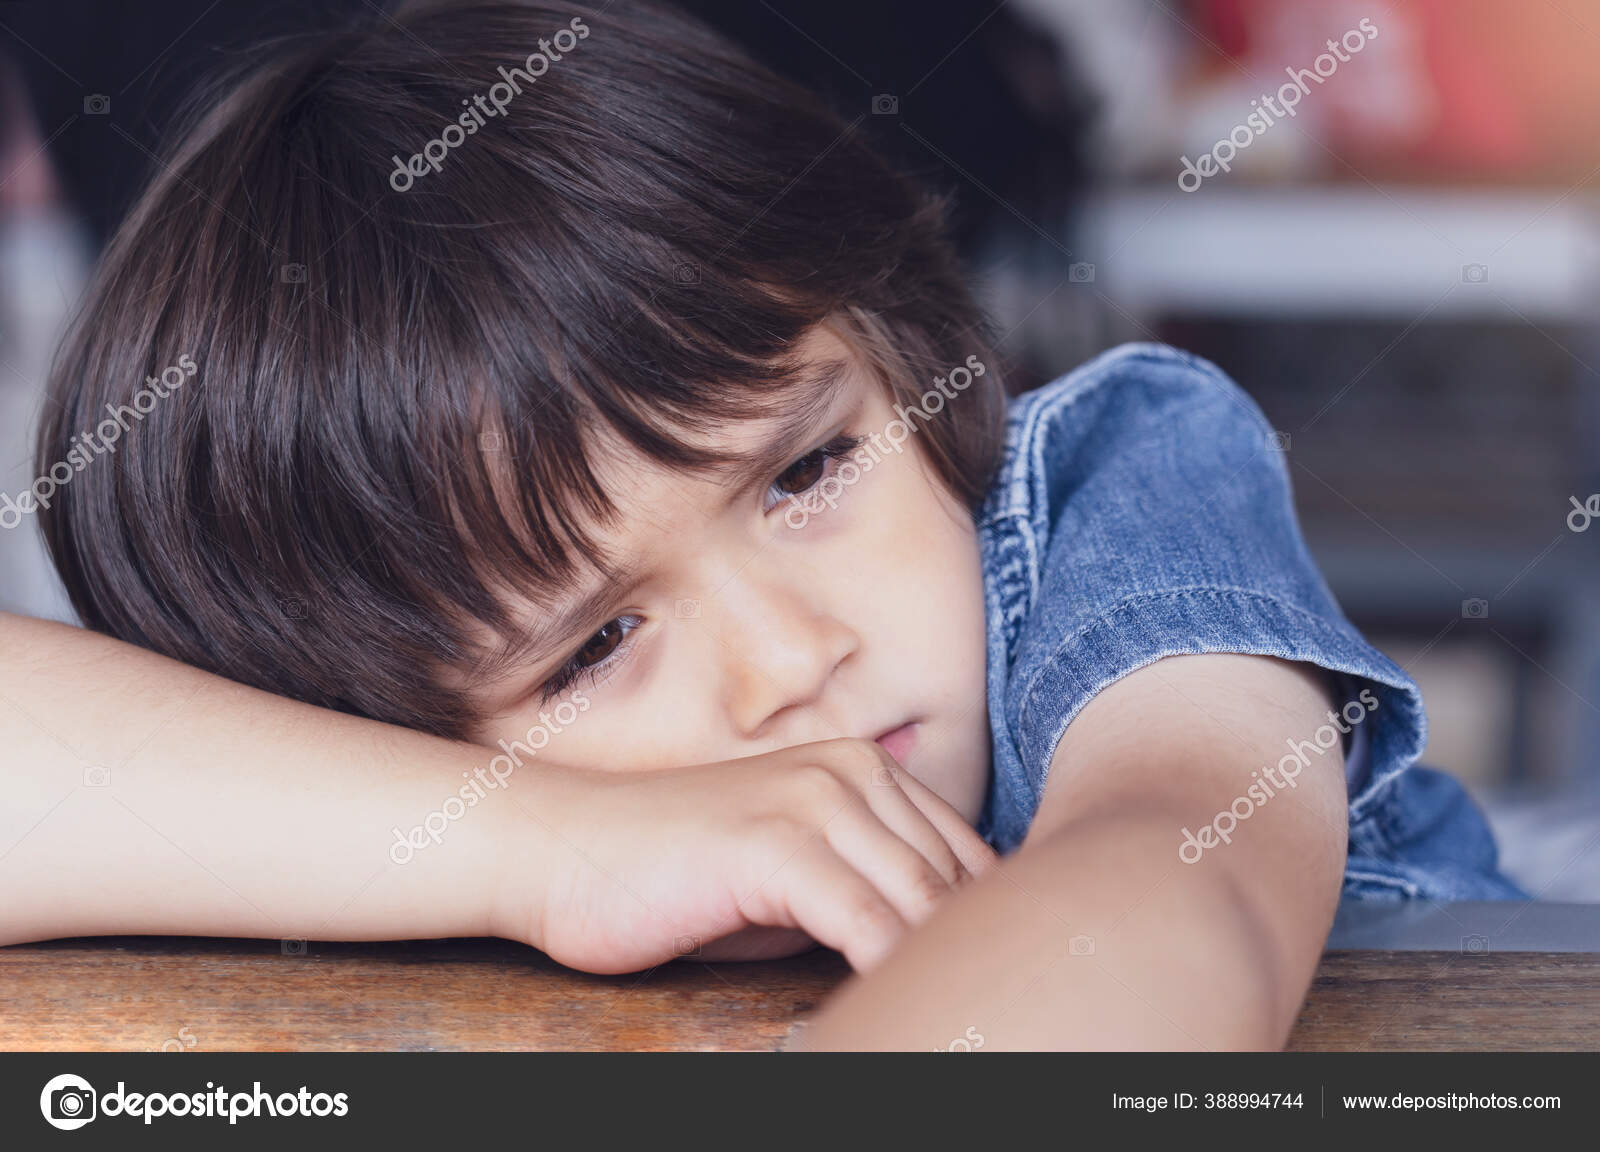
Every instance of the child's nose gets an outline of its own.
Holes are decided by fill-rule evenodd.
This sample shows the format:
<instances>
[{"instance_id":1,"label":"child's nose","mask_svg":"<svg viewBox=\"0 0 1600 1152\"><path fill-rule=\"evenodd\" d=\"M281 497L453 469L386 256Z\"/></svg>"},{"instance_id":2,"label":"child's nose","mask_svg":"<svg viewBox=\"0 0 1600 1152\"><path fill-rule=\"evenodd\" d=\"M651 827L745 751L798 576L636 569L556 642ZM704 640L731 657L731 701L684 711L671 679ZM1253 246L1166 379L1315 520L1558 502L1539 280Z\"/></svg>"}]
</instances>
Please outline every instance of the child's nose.
<instances>
[{"instance_id":1,"label":"child's nose","mask_svg":"<svg viewBox=\"0 0 1600 1152\"><path fill-rule=\"evenodd\" d=\"M858 650L859 638L849 626L818 603L814 594L778 582L740 578L721 590L713 610L709 610L724 684L726 710L737 733L751 740L783 735L783 726L805 727L803 712L819 702L839 666Z\"/></svg>"}]
</instances>

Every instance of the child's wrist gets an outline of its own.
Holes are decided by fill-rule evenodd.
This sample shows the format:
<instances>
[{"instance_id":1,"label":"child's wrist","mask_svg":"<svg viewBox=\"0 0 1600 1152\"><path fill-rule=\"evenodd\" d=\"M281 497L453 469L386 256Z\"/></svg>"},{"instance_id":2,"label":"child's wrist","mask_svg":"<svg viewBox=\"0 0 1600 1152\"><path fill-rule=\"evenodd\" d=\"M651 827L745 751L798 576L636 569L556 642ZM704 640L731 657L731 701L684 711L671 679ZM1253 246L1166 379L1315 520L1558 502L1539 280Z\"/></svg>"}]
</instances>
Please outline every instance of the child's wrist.
<instances>
[{"instance_id":1,"label":"child's wrist","mask_svg":"<svg viewBox=\"0 0 1600 1152\"><path fill-rule=\"evenodd\" d=\"M490 841L485 854L490 875L485 878L484 889L489 895L487 915L490 934L544 950L543 915L547 885L552 871L551 849L559 843L559 796L566 771L547 763L520 769L496 804L496 818L488 823Z\"/></svg>"}]
</instances>

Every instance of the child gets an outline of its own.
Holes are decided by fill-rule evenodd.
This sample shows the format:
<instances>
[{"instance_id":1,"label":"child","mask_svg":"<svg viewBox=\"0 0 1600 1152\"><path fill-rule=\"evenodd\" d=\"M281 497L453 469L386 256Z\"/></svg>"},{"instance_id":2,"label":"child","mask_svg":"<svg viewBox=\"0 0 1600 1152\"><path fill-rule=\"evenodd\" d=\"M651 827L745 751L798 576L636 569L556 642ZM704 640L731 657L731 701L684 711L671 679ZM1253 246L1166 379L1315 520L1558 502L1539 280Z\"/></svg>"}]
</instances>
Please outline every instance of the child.
<instances>
[{"instance_id":1,"label":"child","mask_svg":"<svg viewBox=\"0 0 1600 1152\"><path fill-rule=\"evenodd\" d=\"M252 688L360 718L280 704L118 650L143 689L94 687L102 698L207 696L204 717L152 772L112 775L121 804L162 835L239 897L201 902L163 849L81 894L43 877L73 851L63 832L35 853L41 894L13 913L9 939L128 930L376 937L495 931L593 972L633 971L678 955L777 956L818 939L865 973L820 1014L811 1044L939 1048L974 1025L991 1046L1277 1046L1288 1034L1342 890L1353 897L1513 898L1481 819L1449 778L1414 767L1425 724L1416 686L1344 621L1302 544L1271 432L1252 403L1211 365L1156 345L1117 349L1005 409L996 355L941 234L940 215L821 107L670 9L622 4L578 15L531 3L423 7L255 62L173 150L115 240L59 366L41 440L38 513L74 603L87 626ZM181 766L214 738L224 762L203 805L182 793ZM46 682L91 652L38 631ZM131 835L100 809L76 829L78 845ZM278 820L293 860L260 858ZM396 726L474 745L404 742Z\"/></svg>"}]
</instances>

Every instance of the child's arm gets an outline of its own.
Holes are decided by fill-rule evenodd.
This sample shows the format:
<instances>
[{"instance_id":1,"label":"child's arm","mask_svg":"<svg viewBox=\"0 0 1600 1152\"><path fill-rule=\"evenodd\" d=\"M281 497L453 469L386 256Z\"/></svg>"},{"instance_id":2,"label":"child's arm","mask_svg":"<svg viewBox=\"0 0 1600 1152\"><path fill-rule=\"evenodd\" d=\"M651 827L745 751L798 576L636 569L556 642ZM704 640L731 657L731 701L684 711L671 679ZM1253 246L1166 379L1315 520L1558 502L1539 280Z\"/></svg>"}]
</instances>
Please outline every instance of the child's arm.
<instances>
[{"instance_id":1,"label":"child's arm","mask_svg":"<svg viewBox=\"0 0 1600 1152\"><path fill-rule=\"evenodd\" d=\"M20 617L0 617L0 944L67 936L132 933L364 939L488 934L499 827L508 814L477 811L402 868L386 859L394 826L409 830L453 793L463 773L487 762L481 750L310 707L244 687L101 635Z\"/></svg>"},{"instance_id":2,"label":"child's arm","mask_svg":"<svg viewBox=\"0 0 1600 1152\"><path fill-rule=\"evenodd\" d=\"M984 1048L1276 1048L1284 1044L1315 969L1340 892L1347 833L1342 755L1336 745L1301 772L1294 788L1278 791L1192 865L1178 858L1183 829L1208 825L1253 783L1252 772L1277 764L1288 740L1304 740L1326 723L1330 697L1312 670L1267 658L1209 654L1163 659L1108 687L1072 722L1057 748L1039 810L1024 846L971 888L956 894L874 972L852 982L827 1004L795 1046L807 1049L859 1048L966 1049L981 1035Z\"/></svg>"},{"instance_id":3,"label":"child's arm","mask_svg":"<svg viewBox=\"0 0 1600 1152\"><path fill-rule=\"evenodd\" d=\"M499 782L487 773L493 751L322 710L241 686L101 635L0 613L0 945L65 936L134 933L340 939L504 935L589 971L632 971L672 958L684 936L704 945L752 926L805 931L866 966L882 955L958 881L986 866L993 854L950 806L895 767L876 745L852 740L808 745L759 758L656 773L622 774L560 766L541 757ZM433 812L440 837L394 859L395 831L422 826ZM758 933L729 943L734 952L775 938ZM476 804L449 803L466 786Z\"/></svg>"}]
</instances>

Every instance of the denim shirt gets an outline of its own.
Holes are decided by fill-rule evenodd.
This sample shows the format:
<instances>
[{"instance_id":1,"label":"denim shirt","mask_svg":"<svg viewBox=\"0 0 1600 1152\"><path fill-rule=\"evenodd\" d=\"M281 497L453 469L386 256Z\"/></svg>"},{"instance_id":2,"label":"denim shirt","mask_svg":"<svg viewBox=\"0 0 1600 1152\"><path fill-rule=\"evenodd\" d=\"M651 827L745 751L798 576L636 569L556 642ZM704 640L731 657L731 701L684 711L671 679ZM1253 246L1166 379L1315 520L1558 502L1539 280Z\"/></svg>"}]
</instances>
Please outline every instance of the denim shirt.
<instances>
[{"instance_id":1,"label":"denim shirt","mask_svg":"<svg viewBox=\"0 0 1600 1152\"><path fill-rule=\"evenodd\" d=\"M1420 690L1405 672L1366 642L1341 612L1300 536L1282 450L1256 404L1215 366L1160 344L1134 344L1116 349L1010 404L1004 463L978 517L986 602L988 704L993 744L993 773L978 831L1002 854L1020 846L1037 809L1056 744L1085 703L1118 678L1168 655L1216 652L1269 655L1327 669L1343 723L1311 732L1287 733L1279 766L1247 764L1232 817L1196 821L1197 845L1174 835L1174 854L1186 862L1250 832L1244 821L1338 740L1348 745L1349 841L1344 896L1452 900L1525 898L1499 871L1493 837L1475 805L1454 778L1414 764L1425 742L1426 722Z\"/></svg>"}]
</instances>

